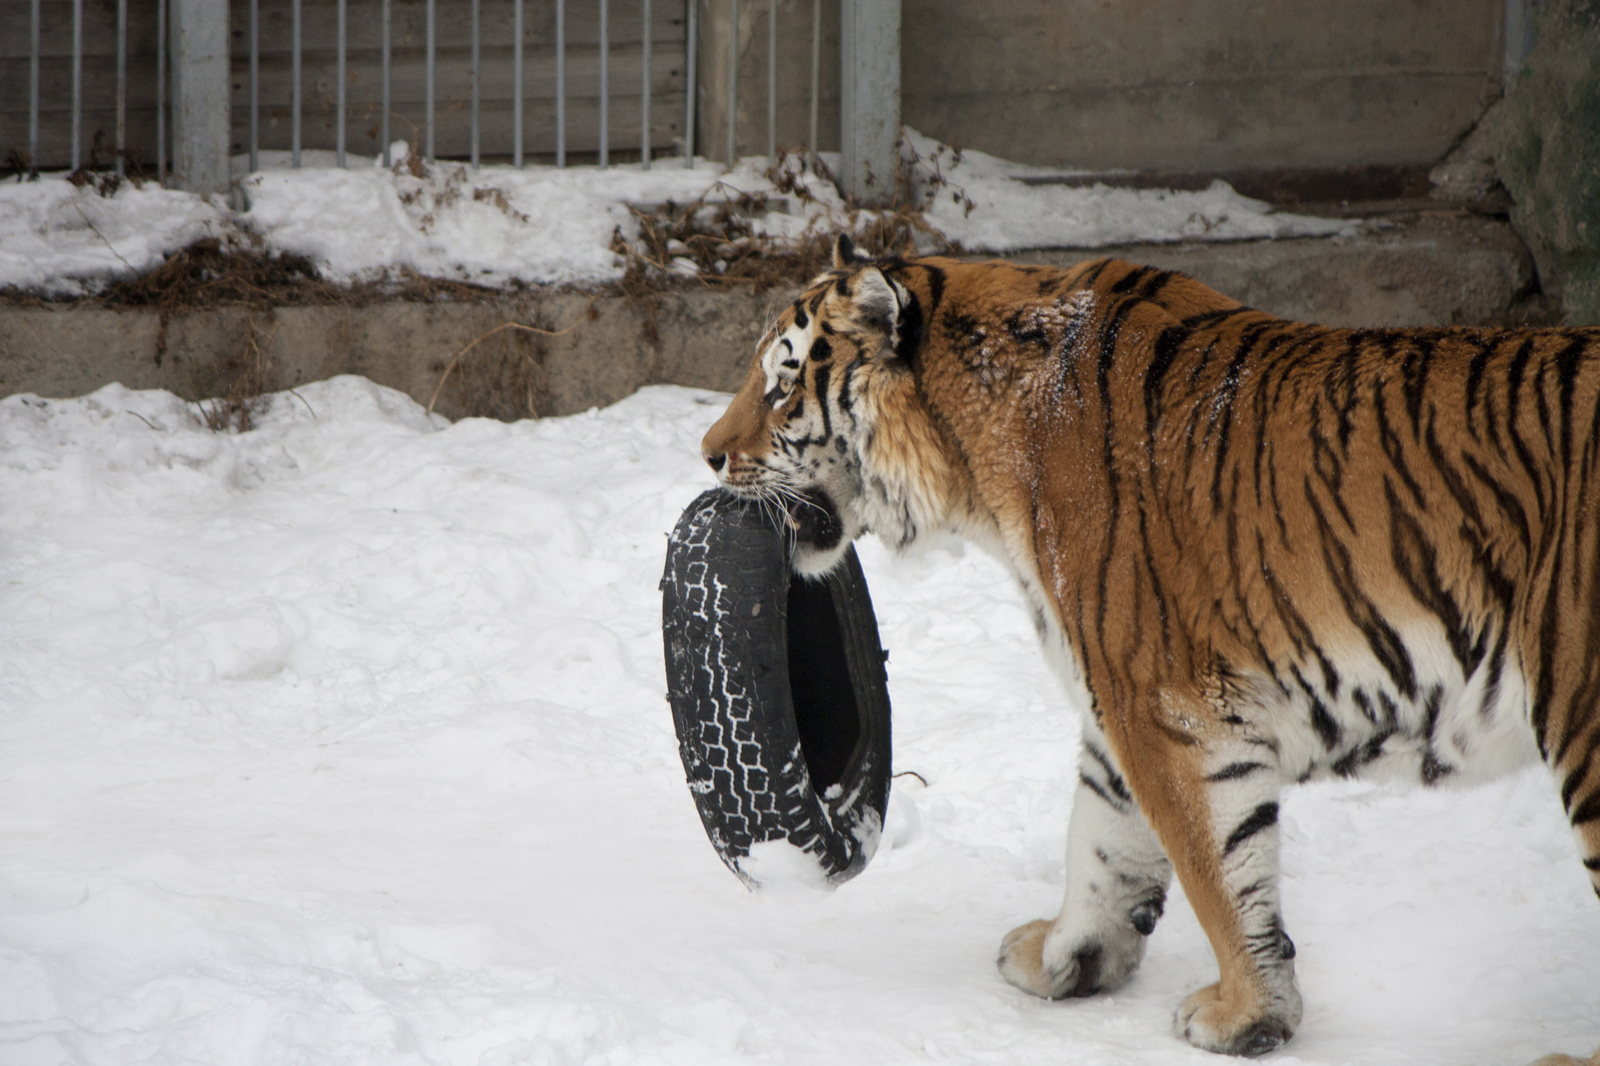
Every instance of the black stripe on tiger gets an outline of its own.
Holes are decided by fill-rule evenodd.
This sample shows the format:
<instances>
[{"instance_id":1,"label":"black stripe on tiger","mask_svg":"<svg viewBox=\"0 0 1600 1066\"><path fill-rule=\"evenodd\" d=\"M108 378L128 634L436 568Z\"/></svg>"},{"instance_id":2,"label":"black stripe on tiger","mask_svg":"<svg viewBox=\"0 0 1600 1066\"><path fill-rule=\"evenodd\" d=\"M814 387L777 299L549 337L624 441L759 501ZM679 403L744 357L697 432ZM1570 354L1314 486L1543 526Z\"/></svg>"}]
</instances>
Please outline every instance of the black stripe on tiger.
<instances>
[{"instance_id":1,"label":"black stripe on tiger","mask_svg":"<svg viewBox=\"0 0 1600 1066\"><path fill-rule=\"evenodd\" d=\"M1144 380L1146 447L1153 474L1155 465L1155 439L1160 411L1162 382L1181 348L1190 335L1190 331L1181 326L1173 326L1165 329L1159 334L1154 345L1151 360L1146 369Z\"/></svg>"},{"instance_id":2,"label":"black stripe on tiger","mask_svg":"<svg viewBox=\"0 0 1600 1066\"><path fill-rule=\"evenodd\" d=\"M1234 356L1229 365L1217 390L1217 400L1211 406L1211 425L1220 425L1217 443L1214 450L1211 495L1213 515L1221 514L1223 506L1221 487L1222 473L1226 463L1231 425L1233 421L1233 408L1241 383L1241 376L1246 365L1254 353L1255 345L1270 327L1258 324L1247 328L1243 337L1237 344Z\"/></svg>"},{"instance_id":3,"label":"black stripe on tiger","mask_svg":"<svg viewBox=\"0 0 1600 1066\"><path fill-rule=\"evenodd\" d=\"M822 437L819 443L824 443L833 436L833 430L830 409L829 383L831 375L831 366L825 361L814 363L813 378L813 393L817 398L822 424ZM813 358L819 347L826 345L826 341L819 340L812 348Z\"/></svg>"},{"instance_id":4,"label":"black stripe on tiger","mask_svg":"<svg viewBox=\"0 0 1600 1066\"><path fill-rule=\"evenodd\" d=\"M1535 497L1535 510L1545 531L1540 547L1541 556L1546 546L1550 530L1544 480L1541 474L1540 465L1518 429L1522 388L1527 367L1534 350L1534 340L1528 337L1518 348L1507 374L1507 412L1505 420L1506 431L1518 459L1523 468Z\"/></svg>"},{"instance_id":5,"label":"black stripe on tiger","mask_svg":"<svg viewBox=\"0 0 1600 1066\"><path fill-rule=\"evenodd\" d=\"M1242 761L1232 763L1206 776L1207 781L1215 783L1239 779L1270 768L1267 764L1253 761Z\"/></svg>"},{"instance_id":6,"label":"black stripe on tiger","mask_svg":"<svg viewBox=\"0 0 1600 1066\"><path fill-rule=\"evenodd\" d=\"M1114 456L1115 425L1113 415L1113 399L1110 380L1122 326L1127 316L1137 304L1135 300L1125 300L1112 313L1102 329L1099 340L1099 356L1096 369L1096 381L1104 425L1102 451L1108 482L1109 504L1106 517L1106 536L1096 580L1095 633L1102 647L1106 642L1106 624L1109 607L1107 592L1111 564L1114 557L1121 518L1120 478L1117 474Z\"/></svg>"},{"instance_id":7,"label":"black stripe on tiger","mask_svg":"<svg viewBox=\"0 0 1600 1066\"><path fill-rule=\"evenodd\" d=\"M1226 839L1222 852L1224 859L1253 836L1277 824L1279 813L1279 804L1273 800L1259 805L1243 820L1235 827Z\"/></svg>"},{"instance_id":8,"label":"black stripe on tiger","mask_svg":"<svg viewBox=\"0 0 1600 1066\"><path fill-rule=\"evenodd\" d=\"M1560 456L1563 470L1571 470L1572 408L1576 381L1580 363L1580 357L1587 346L1582 338L1573 338L1555 357L1558 381L1560 418Z\"/></svg>"},{"instance_id":9,"label":"black stripe on tiger","mask_svg":"<svg viewBox=\"0 0 1600 1066\"><path fill-rule=\"evenodd\" d=\"M1406 461L1402 442L1390 422L1383 392L1379 390L1373 394L1373 412L1381 446L1391 468L1401 481L1416 508L1424 512L1428 506L1423 490Z\"/></svg>"},{"instance_id":10,"label":"black stripe on tiger","mask_svg":"<svg viewBox=\"0 0 1600 1066\"><path fill-rule=\"evenodd\" d=\"M1552 581L1546 595L1539 621L1537 677L1530 712L1530 718L1541 757L1549 761L1550 751L1546 734L1555 685L1556 650L1558 635L1560 593L1557 582Z\"/></svg>"},{"instance_id":11,"label":"black stripe on tiger","mask_svg":"<svg viewBox=\"0 0 1600 1066\"><path fill-rule=\"evenodd\" d=\"M908 293L906 301L900 310L899 336L894 349L896 357L915 370L920 360L920 355L925 337L926 324L921 305L914 293Z\"/></svg>"},{"instance_id":12,"label":"black stripe on tiger","mask_svg":"<svg viewBox=\"0 0 1600 1066\"><path fill-rule=\"evenodd\" d=\"M1582 677L1576 688L1569 688L1565 701L1567 712L1564 716L1563 727L1551 753L1552 766L1564 765L1569 748L1582 734L1585 724L1581 719L1581 708L1595 706L1600 700L1596 690L1600 685L1597 669L1600 665L1594 656L1586 656L1581 665ZM1577 762L1586 766L1600 743L1600 730L1591 736L1586 754Z\"/></svg>"},{"instance_id":13,"label":"black stripe on tiger","mask_svg":"<svg viewBox=\"0 0 1600 1066\"><path fill-rule=\"evenodd\" d=\"M1156 273L1155 269L1147 266L1140 266L1131 270L1111 286L1109 291L1114 294L1121 295L1129 293L1142 281L1149 276Z\"/></svg>"},{"instance_id":14,"label":"black stripe on tiger","mask_svg":"<svg viewBox=\"0 0 1600 1066\"><path fill-rule=\"evenodd\" d=\"M1560 791L1561 802L1564 810L1570 810L1575 796L1586 780L1590 767L1600 746L1600 730L1596 730L1591 736L1586 750L1582 756L1575 760L1575 768L1567 774Z\"/></svg>"},{"instance_id":15,"label":"black stripe on tiger","mask_svg":"<svg viewBox=\"0 0 1600 1066\"><path fill-rule=\"evenodd\" d=\"M1575 827L1596 820L1600 820L1600 791L1595 791L1576 809L1571 811L1569 815L1570 823Z\"/></svg>"},{"instance_id":16,"label":"black stripe on tiger","mask_svg":"<svg viewBox=\"0 0 1600 1066\"><path fill-rule=\"evenodd\" d=\"M1481 443L1482 436L1473 413L1481 400L1481 390L1487 365L1494 352L1495 345L1485 337L1475 338L1476 350L1470 362L1465 387L1465 424L1474 441Z\"/></svg>"},{"instance_id":17,"label":"black stripe on tiger","mask_svg":"<svg viewBox=\"0 0 1600 1066\"><path fill-rule=\"evenodd\" d=\"M1109 757L1094 744L1086 740L1082 745L1084 752L1091 756L1099 765L1106 776L1106 785L1123 803L1132 804L1134 800L1123 778L1110 761Z\"/></svg>"},{"instance_id":18,"label":"black stripe on tiger","mask_svg":"<svg viewBox=\"0 0 1600 1066\"><path fill-rule=\"evenodd\" d=\"M1325 568L1349 618L1366 640L1374 655L1394 682L1399 692L1407 699L1414 700L1417 694L1415 669L1408 651L1398 634L1378 609L1355 584L1353 560L1342 539L1335 536L1308 479L1305 483L1305 493L1318 525Z\"/></svg>"},{"instance_id":19,"label":"black stripe on tiger","mask_svg":"<svg viewBox=\"0 0 1600 1066\"><path fill-rule=\"evenodd\" d=\"M1422 430L1422 411L1428 376L1437 348L1436 336L1431 333L1417 335L1402 362L1401 370L1407 413L1410 419L1414 438L1420 438ZM1386 353L1393 352L1391 347Z\"/></svg>"},{"instance_id":20,"label":"black stripe on tiger","mask_svg":"<svg viewBox=\"0 0 1600 1066\"><path fill-rule=\"evenodd\" d=\"M1423 784L1432 786L1445 776L1453 772L1455 768L1443 762L1439 757L1434 746L1435 736L1442 707L1442 689L1437 685L1430 687L1425 703L1424 734L1424 748L1420 767Z\"/></svg>"},{"instance_id":21,"label":"black stripe on tiger","mask_svg":"<svg viewBox=\"0 0 1600 1066\"><path fill-rule=\"evenodd\" d=\"M1114 810L1121 814L1130 814L1130 808L1128 804L1118 800L1103 786L1081 771L1079 771L1079 780L1082 785L1087 788Z\"/></svg>"},{"instance_id":22,"label":"black stripe on tiger","mask_svg":"<svg viewBox=\"0 0 1600 1066\"><path fill-rule=\"evenodd\" d=\"M1102 273L1116 261L1107 257L1092 263L1087 270L1077 281L1076 287L1083 289L1091 289Z\"/></svg>"},{"instance_id":23,"label":"black stripe on tiger","mask_svg":"<svg viewBox=\"0 0 1600 1066\"><path fill-rule=\"evenodd\" d=\"M1437 551L1421 525L1396 496L1392 484L1385 477L1384 487L1389 513L1391 538L1390 555L1393 566L1415 599L1439 620L1452 652L1462 669L1463 676L1471 676L1484 656L1486 642L1481 632L1474 638L1467 625L1465 613L1446 588L1439 570Z\"/></svg>"},{"instance_id":24,"label":"black stripe on tiger","mask_svg":"<svg viewBox=\"0 0 1600 1066\"><path fill-rule=\"evenodd\" d=\"M1361 399L1359 383L1359 362L1365 341L1375 341L1386 356L1392 355L1393 341L1387 333L1380 332L1364 335L1353 330L1347 337L1344 347L1324 378L1324 396L1337 415L1338 437L1341 455L1348 455L1350 438L1354 429L1353 413Z\"/></svg>"}]
</instances>

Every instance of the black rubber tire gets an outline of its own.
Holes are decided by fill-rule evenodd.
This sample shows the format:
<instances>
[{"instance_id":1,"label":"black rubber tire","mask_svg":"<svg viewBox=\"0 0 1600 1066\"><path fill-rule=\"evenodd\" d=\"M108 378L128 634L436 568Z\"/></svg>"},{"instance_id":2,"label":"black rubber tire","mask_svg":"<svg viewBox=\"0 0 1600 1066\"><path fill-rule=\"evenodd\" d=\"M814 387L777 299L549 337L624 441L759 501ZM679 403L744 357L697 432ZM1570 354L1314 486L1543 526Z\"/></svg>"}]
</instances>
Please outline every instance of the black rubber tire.
<instances>
[{"instance_id":1,"label":"black rubber tire","mask_svg":"<svg viewBox=\"0 0 1600 1066\"><path fill-rule=\"evenodd\" d=\"M864 576L852 547L825 579L803 579L791 571L788 534L760 506L718 489L704 493L687 508L670 537L663 580L663 629L668 694L688 784L708 836L724 863L753 888L758 885L746 861L754 844L784 839L813 859L828 882L838 884L860 873L876 849L888 800L891 774L890 709L883 652Z\"/></svg>"}]
</instances>

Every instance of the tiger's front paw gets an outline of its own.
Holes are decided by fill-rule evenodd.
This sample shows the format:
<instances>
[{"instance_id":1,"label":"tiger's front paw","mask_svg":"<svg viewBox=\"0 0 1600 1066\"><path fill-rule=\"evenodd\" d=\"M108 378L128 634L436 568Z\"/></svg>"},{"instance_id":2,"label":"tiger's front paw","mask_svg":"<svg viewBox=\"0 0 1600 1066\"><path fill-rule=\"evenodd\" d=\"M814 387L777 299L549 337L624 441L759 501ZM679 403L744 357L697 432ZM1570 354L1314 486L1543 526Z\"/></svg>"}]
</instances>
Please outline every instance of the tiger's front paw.
<instances>
[{"instance_id":1,"label":"tiger's front paw","mask_svg":"<svg viewBox=\"0 0 1600 1066\"><path fill-rule=\"evenodd\" d=\"M1196 1047L1213 1052L1254 1058L1274 1050L1290 1039L1301 1018L1301 998L1291 983L1284 993L1271 998L1265 1005L1257 1001L1241 1004L1228 1002L1222 998L1219 985L1214 984L1191 994L1180 1007L1175 1020L1175 1028L1179 1035Z\"/></svg>"},{"instance_id":2,"label":"tiger's front paw","mask_svg":"<svg viewBox=\"0 0 1600 1066\"><path fill-rule=\"evenodd\" d=\"M1084 935L1061 929L1058 922L1038 920L1012 930L1002 941L997 963L1002 976L1013 985L1032 994L1051 999L1087 996L1119 987L1129 979L1143 957L1144 937L1132 929L1111 931L1110 935L1096 934Z\"/></svg>"}]
</instances>

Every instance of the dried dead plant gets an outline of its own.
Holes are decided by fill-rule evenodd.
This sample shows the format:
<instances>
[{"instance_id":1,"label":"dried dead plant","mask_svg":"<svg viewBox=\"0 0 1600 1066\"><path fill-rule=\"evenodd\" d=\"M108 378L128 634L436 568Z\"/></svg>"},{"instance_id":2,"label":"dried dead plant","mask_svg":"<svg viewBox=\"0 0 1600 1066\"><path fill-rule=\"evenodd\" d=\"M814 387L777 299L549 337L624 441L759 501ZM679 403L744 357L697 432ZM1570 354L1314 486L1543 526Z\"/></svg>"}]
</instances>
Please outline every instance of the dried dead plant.
<instances>
[{"instance_id":1,"label":"dried dead plant","mask_svg":"<svg viewBox=\"0 0 1600 1066\"><path fill-rule=\"evenodd\" d=\"M250 430L269 382L271 371L271 362L267 352L277 331L277 324L261 339L255 317L251 314L241 349L219 367L222 376L230 381L222 395L197 403L202 419L212 432L243 433Z\"/></svg>"},{"instance_id":2,"label":"dried dead plant","mask_svg":"<svg viewBox=\"0 0 1600 1066\"><path fill-rule=\"evenodd\" d=\"M426 409L431 415L448 378L466 356L484 342L492 337L510 332L517 332L548 337L556 337L572 332L591 316L594 300L591 300L588 306L573 323L559 330L551 330L515 322L505 322L479 335L456 353L445 366ZM530 398L529 407L533 406Z\"/></svg>"},{"instance_id":3,"label":"dried dead plant","mask_svg":"<svg viewBox=\"0 0 1600 1066\"><path fill-rule=\"evenodd\" d=\"M802 150L783 151L765 173L777 191L816 217L797 237L760 233L756 221L773 207L768 194L746 192L718 182L695 201L632 208L639 234L631 240L615 230L610 248L628 264L620 288L633 299L648 301L652 294L687 283L708 286L747 285L758 293L778 284L802 284L828 267L834 237L846 232L868 256L907 255L919 250L955 254L962 250L930 221L927 214L941 196L948 195L969 213L975 205L964 189L950 180L946 171L960 163L960 149L943 146L923 157L907 142L901 146L901 163L888 207L868 210L846 199L841 209L832 197L824 198L814 192L820 182L834 183L835 177L818 154Z\"/></svg>"}]
</instances>

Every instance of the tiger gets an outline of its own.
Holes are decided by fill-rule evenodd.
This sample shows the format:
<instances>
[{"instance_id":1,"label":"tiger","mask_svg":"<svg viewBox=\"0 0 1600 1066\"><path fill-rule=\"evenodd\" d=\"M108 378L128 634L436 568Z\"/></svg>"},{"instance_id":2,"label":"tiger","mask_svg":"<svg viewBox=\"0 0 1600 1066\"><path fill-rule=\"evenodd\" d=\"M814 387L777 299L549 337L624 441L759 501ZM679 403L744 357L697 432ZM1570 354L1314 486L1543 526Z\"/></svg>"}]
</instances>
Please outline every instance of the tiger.
<instances>
[{"instance_id":1,"label":"tiger","mask_svg":"<svg viewBox=\"0 0 1600 1066\"><path fill-rule=\"evenodd\" d=\"M1116 990L1136 971L1175 873L1217 957L1219 981L1187 996L1175 1012L1174 1033L1205 1051L1258 1057L1291 1039L1303 1012L1278 894L1279 794L1285 784L1330 777L1406 780L1433 787L1483 782L1541 759L1553 775L1591 882L1600 897L1600 328L1335 328L1287 321L1245 306L1180 273L1107 258L1061 268L938 257L863 257L841 236L831 264L767 330L740 390L702 440L702 456L726 490L781 509L794 535L793 568L822 575L869 531L898 551L933 533L957 534L1003 560L1017 581L1048 659L1084 715L1078 780L1069 818L1064 900L1058 916L1014 928L1000 943L998 970L1014 987L1051 1000ZM1563 1054L1540 1066L1581 1065Z\"/></svg>"}]
</instances>

